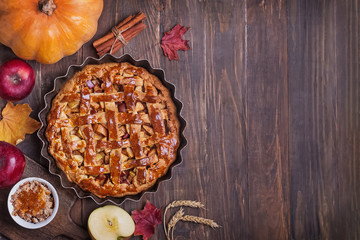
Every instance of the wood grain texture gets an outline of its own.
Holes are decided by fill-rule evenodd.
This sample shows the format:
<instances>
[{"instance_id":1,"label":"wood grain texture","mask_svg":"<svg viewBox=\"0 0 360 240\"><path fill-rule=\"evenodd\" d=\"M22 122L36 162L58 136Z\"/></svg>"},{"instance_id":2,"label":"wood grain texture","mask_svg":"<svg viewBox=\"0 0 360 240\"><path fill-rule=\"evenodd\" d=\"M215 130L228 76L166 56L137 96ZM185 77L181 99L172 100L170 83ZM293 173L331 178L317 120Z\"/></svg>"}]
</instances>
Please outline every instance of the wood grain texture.
<instances>
[{"instance_id":1,"label":"wood grain texture","mask_svg":"<svg viewBox=\"0 0 360 240\"><path fill-rule=\"evenodd\" d=\"M147 59L153 67L164 69L167 80L176 86L176 97L184 103L182 114L188 123L185 133L189 145L182 151L183 163L173 169L172 179L162 183L156 193L146 193L139 202L126 201L120 206L129 212L143 207L147 199L162 209L171 201L183 199L198 200L205 204L206 210L186 209L187 213L214 219L222 227L214 230L207 227L190 223L178 223L175 233L178 239L360 239L360 161L360 104L360 0L193 0L106 0L96 35L75 54L65 58L53 65L44 65L28 60L36 73L36 85L30 96L19 103L28 102L33 109L33 118L44 106L43 95L52 89L54 77L65 74L68 65L79 64L88 56L96 56L96 52L91 45L94 40L104 35L116 24L129 15L142 11L148 15L146 22L148 27L115 55L129 54L138 59ZM180 61L169 61L163 54L159 44L164 32L178 24L192 27L184 37L190 41L191 50L179 53ZM62 209L78 226L82 226L81 234L86 234L86 224L88 216L98 205L89 199L83 200L77 199L71 209ZM23 152L44 166L48 163L40 157L40 142L34 134L18 145ZM59 239L73 236L70 230L48 229L31 231L31 239ZM0 217L0 233L13 239L21 239L20 229L5 217ZM11 50L0 44L0 63L15 57ZM154 239L166 239L161 225L156 227ZM0 107L5 106L5 101L0 100Z\"/></svg>"},{"instance_id":2,"label":"wood grain texture","mask_svg":"<svg viewBox=\"0 0 360 240\"><path fill-rule=\"evenodd\" d=\"M249 203L249 232L254 239L265 239L270 236L275 239L288 239L290 235L289 177L288 141L289 133L288 119L289 115L287 69L287 36L286 1L247 1L246 6L247 21L246 58L246 67L247 95L246 103L247 107L247 129L246 133L247 139L248 171Z\"/></svg>"},{"instance_id":3,"label":"wood grain texture","mask_svg":"<svg viewBox=\"0 0 360 240\"><path fill-rule=\"evenodd\" d=\"M359 199L358 193L359 171L359 107L359 3L355 1L289 1L289 54L290 124L291 133L290 138L290 156L292 236L295 239L359 239L359 213L357 203Z\"/></svg>"}]
</instances>

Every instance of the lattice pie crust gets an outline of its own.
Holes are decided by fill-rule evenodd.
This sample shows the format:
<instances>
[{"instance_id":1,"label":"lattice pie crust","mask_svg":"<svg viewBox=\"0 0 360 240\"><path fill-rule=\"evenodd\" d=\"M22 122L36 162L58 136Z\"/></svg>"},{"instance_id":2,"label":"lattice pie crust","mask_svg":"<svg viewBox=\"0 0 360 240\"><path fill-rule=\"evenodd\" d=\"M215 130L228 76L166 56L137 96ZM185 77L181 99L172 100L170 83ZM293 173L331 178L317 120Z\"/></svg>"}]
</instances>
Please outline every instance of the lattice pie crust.
<instances>
[{"instance_id":1,"label":"lattice pie crust","mask_svg":"<svg viewBox=\"0 0 360 240\"><path fill-rule=\"evenodd\" d=\"M179 145L179 123L176 113L176 108L167 89L158 78L143 68L134 66L128 63L107 63L100 65L88 65L82 71L78 72L68 81L64 85L52 103L52 107L48 116L48 126L46 130L46 136L49 142L49 151L56 161L58 166L67 176L69 180L79 185L83 190L91 192L100 197L112 196L117 197L136 194L154 185L158 178L164 175L176 157L177 149Z\"/></svg>"}]
</instances>

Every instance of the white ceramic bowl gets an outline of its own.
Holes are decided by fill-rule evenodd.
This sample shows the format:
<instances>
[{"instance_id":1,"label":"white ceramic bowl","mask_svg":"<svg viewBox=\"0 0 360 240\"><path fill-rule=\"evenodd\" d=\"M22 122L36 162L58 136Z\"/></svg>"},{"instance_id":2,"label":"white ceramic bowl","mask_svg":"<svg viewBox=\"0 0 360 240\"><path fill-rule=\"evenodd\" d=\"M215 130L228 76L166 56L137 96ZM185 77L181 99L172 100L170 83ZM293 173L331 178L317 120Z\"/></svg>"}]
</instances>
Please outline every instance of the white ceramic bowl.
<instances>
[{"instance_id":1,"label":"white ceramic bowl","mask_svg":"<svg viewBox=\"0 0 360 240\"><path fill-rule=\"evenodd\" d=\"M45 226L51 222L57 213L59 206L59 200L58 195L55 189L50 183L43 179L34 177L30 177L30 178L23 179L16 184L14 185L9 194L8 198L8 202L7 204L10 215L17 224L25 228L32 229L37 229ZM33 181L36 180L48 186L52 193L54 199L55 207L54 205L54 210L51 216L48 217L45 221L37 223L31 223L26 221L18 216L14 216L10 213L12 213L14 208L12 203L11 202L11 197L16 191L19 187L19 186L25 182L32 181Z\"/></svg>"}]
</instances>

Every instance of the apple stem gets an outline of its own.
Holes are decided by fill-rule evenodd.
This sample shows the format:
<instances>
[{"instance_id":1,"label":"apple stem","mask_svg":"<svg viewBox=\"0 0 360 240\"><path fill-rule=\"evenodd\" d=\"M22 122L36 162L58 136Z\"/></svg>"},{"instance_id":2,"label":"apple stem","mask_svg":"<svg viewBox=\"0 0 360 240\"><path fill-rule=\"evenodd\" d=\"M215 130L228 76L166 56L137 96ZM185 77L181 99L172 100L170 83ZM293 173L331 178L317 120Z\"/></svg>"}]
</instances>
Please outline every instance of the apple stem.
<instances>
[{"instance_id":1,"label":"apple stem","mask_svg":"<svg viewBox=\"0 0 360 240\"><path fill-rule=\"evenodd\" d=\"M54 0L39 0L38 5L39 8L41 12L49 16L51 16L56 8L56 6L54 2Z\"/></svg>"},{"instance_id":2,"label":"apple stem","mask_svg":"<svg viewBox=\"0 0 360 240\"><path fill-rule=\"evenodd\" d=\"M109 225L112 226L112 222L109 220L107 220Z\"/></svg>"},{"instance_id":3,"label":"apple stem","mask_svg":"<svg viewBox=\"0 0 360 240\"><path fill-rule=\"evenodd\" d=\"M21 76L18 75L20 74L15 74L11 76L11 79L14 84L17 85L22 81Z\"/></svg>"}]
</instances>

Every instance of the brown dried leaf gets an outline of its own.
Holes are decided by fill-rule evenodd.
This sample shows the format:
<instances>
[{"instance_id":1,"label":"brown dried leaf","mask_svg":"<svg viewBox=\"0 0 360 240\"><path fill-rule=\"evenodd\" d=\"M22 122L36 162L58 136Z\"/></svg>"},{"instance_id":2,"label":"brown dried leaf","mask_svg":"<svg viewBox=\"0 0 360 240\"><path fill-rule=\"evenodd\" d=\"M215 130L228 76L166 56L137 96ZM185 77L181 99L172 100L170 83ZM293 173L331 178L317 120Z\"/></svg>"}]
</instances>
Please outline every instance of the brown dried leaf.
<instances>
[{"instance_id":1,"label":"brown dried leaf","mask_svg":"<svg viewBox=\"0 0 360 240\"><path fill-rule=\"evenodd\" d=\"M32 110L28 104L19 104L15 106L12 102L8 102L2 112L2 118L0 121L0 140L5 141L14 145L18 144L25 139L25 135L33 133L41 127L41 123L29 117Z\"/></svg>"}]
</instances>

